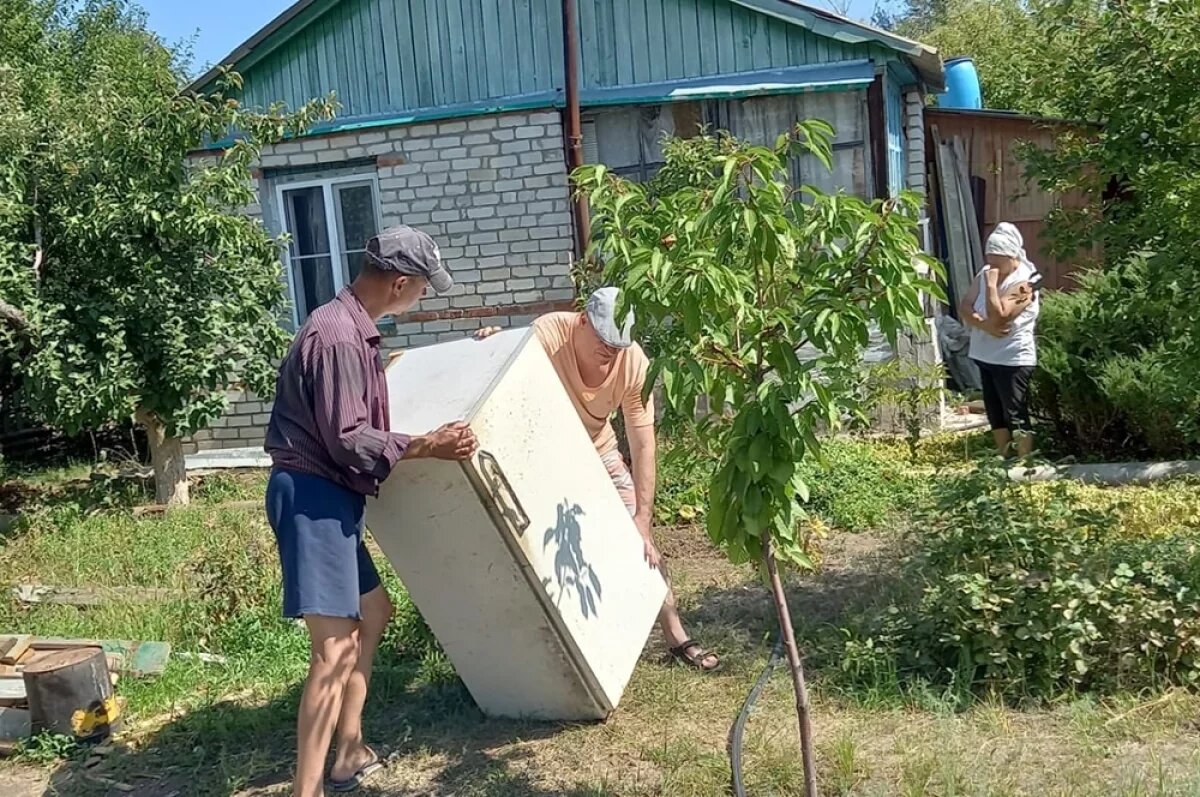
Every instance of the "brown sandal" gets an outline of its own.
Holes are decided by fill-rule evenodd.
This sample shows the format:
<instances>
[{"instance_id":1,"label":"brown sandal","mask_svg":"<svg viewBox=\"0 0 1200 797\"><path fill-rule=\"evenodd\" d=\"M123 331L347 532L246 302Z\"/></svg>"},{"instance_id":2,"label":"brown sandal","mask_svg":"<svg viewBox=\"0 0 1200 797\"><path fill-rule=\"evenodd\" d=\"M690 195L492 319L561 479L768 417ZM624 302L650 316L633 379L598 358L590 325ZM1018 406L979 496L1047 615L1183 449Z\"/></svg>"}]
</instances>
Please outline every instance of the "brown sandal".
<instances>
[{"instance_id":1,"label":"brown sandal","mask_svg":"<svg viewBox=\"0 0 1200 797\"><path fill-rule=\"evenodd\" d=\"M688 640L680 645L669 649L670 654L681 663L707 674L718 671L721 666L720 658L716 654L704 649L696 640ZM706 666L705 662L710 659L716 662L711 666Z\"/></svg>"}]
</instances>

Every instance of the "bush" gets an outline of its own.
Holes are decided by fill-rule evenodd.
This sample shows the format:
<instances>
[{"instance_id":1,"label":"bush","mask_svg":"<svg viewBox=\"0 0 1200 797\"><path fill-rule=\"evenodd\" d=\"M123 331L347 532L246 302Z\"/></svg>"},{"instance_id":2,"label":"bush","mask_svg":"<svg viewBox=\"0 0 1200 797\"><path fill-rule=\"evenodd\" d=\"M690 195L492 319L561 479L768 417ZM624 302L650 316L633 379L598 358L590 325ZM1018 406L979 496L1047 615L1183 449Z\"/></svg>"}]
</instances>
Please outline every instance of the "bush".
<instances>
[{"instance_id":1,"label":"bush","mask_svg":"<svg viewBox=\"0 0 1200 797\"><path fill-rule=\"evenodd\" d=\"M810 499L806 507L809 513L839 530L853 532L869 531L889 525L898 513L917 505L927 493L928 480L914 473L906 461L907 451L883 449L864 441L837 438L824 442L822 461L805 461L797 467L810 489ZM692 522L703 515L708 503L708 490L717 457L701 444L694 435L679 434L662 441L656 507L656 522L662 525Z\"/></svg>"},{"instance_id":2,"label":"bush","mask_svg":"<svg viewBox=\"0 0 1200 797\"><path fill-rule=\"evenodd\" d=\"M928 479L916 474L906 460L885 456L884 452L869 442L849 439L832 439L823 444L823 456L821 462L806 462L799 468L805 472L804 479L810 486L809 510L839 530L856 533L880 529L889 525L900 515L920 505L928 491Z\"/></svg>"},{"instance_id":3,"label":"bush","mask_svg":"<svg viewBox=\"0 0 1200 797\"><path fill-rule=\"evenodd\" d=\"M1188 348L1182 331L1171 322L1172 287L1155 279L1145 260L1135 257L1106 271L1086 274L1075 293L1047 295L1040 320L1040 367L1036 373L1031 406L1036 415L1047 422L1052 444L1061 453L1101 459L1172 458L1200 453L1200 383L1188 376L1190 371L1183 359Z\"/></svg>"},{"instance_id":4,"label":"bush","mask_svg":"<svg viewBox=\"0 0 1200 797\"><path fill-rule=\"evenodd\" d=\"M1156 687L1168 684L1196 684L1200 673L1200 527L1183 530L1175 536L1136 538L1122 532L1116 513L1082 507L1072 498L1072 486L1061 484L1039 489L1013 483L996 464L945 482L932 509L916 524L915 553L905 564L901 582L913 589L868 626L869 632L847 632L846 660L854 678L882 671L963 688L987 688L1008 698L1049 697L1064 691Z\"/></svg>"}]
</instances>

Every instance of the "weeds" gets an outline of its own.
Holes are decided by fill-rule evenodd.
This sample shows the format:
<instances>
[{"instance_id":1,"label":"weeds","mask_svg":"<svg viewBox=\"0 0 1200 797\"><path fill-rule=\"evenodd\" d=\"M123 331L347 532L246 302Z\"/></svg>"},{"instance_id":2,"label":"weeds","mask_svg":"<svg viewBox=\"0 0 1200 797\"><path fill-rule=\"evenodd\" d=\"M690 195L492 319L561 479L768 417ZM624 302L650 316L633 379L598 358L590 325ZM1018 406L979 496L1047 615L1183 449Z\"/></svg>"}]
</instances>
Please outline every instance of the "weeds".
<instances>
[{"instance_id":1,"label":"weeds","mask_svg":"<svg viewBox=\"0 0 1200 797\"><path fill-rule=\"evenodd\" d=\"M76 757L83 749L73 737L47 732L43 732L24 741L20 746L16 759L21 762L42 765L53 764L68 759Z\"/></svg>"}]
</instances>

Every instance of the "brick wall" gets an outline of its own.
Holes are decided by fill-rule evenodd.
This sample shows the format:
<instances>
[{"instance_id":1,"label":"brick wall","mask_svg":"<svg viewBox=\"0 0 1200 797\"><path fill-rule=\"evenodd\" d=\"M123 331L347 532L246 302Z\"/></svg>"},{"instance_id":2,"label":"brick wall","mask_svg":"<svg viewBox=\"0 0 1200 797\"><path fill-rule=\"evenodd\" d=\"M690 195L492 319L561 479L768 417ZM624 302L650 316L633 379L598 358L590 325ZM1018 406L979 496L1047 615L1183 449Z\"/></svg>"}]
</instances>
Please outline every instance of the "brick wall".
<instances>
[{"instance_id":1,"label":"brick wall","mask_svg":"<svg viewBox=\"0 0 1200 797\"><path fill-rule=\"evenodd\" d=\"M449 296L426 298L413 314L381 324L385 349L409 348L462 337L484 325L522 326L544 312L569 307L574 295L570 274L573 244L563 137L559 115L551 111L497 115L402 126L286 142L265 150L254 182L261 201L244 212L262 219L274 234L282 231L274 196L278 184L322 177L342 169L377 177L382 225L408 224L429 232L437 241L456 284ZM250 394L232 391L230 412L186 443L188 450L261 446L271 405Z\"/></svg>"}]
</instances>

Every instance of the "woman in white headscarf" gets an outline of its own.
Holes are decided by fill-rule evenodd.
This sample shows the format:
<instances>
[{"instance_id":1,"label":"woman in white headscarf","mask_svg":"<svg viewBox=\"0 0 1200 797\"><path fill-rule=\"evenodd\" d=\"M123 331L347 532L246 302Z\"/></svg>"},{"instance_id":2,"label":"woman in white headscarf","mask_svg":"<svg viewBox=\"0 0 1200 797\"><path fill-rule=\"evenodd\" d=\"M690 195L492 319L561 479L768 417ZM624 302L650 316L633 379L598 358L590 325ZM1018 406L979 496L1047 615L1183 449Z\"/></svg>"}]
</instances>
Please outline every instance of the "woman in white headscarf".
<instances>
[{"instance_id":1,"label":"woman in white headscarf","mask_svg":"<svg viewBox=\"0 0 1200 797\"><path fill-rule=\"evenodd\" d=\"M1016 453L1025 457L1034 450L1028 411L1028 388L1037 362L1036 325L1040 309L1037 287L1040 277L1035 266L1027 257L1021 233L1012 223L1002 222L989 236L986 246L987 264L960 305L960 317L970 328L969 355L980 369L985 406L996 444L1003 455L1011 456L1016 435Z\"/></svg>"}]
</instances>

